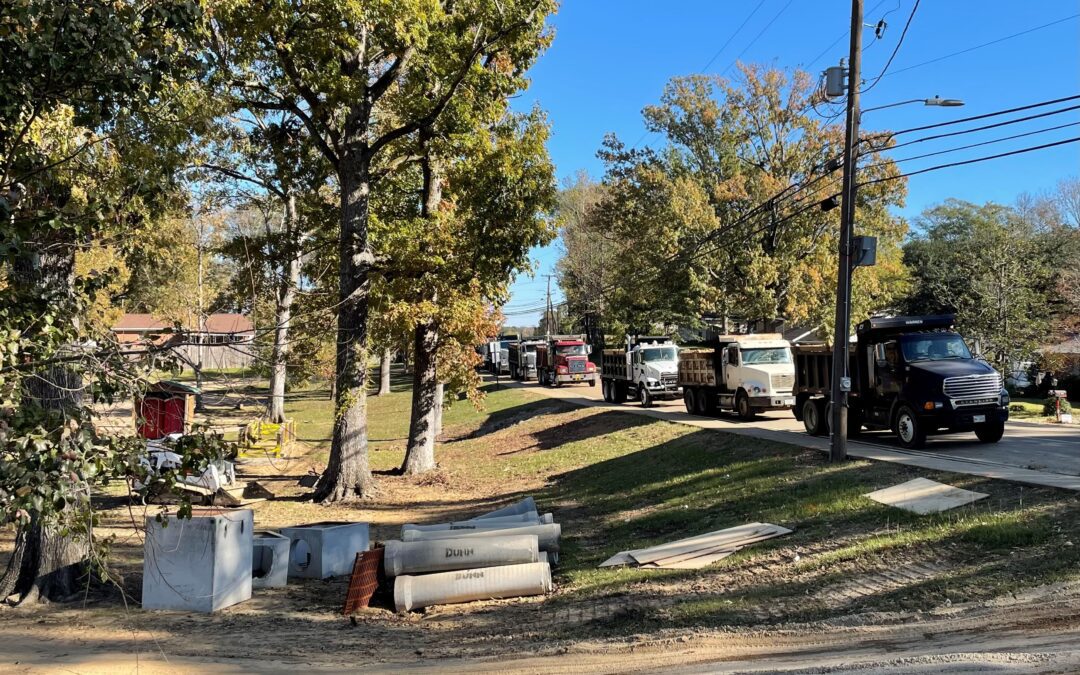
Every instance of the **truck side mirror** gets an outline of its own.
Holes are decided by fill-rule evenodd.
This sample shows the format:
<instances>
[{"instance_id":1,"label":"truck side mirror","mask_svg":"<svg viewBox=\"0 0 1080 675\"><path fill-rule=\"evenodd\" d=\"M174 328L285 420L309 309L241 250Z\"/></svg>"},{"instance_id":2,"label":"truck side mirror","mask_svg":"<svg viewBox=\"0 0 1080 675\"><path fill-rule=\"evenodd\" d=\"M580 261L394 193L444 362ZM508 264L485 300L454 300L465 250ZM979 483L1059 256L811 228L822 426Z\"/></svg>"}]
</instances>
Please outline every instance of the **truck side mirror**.
<instances>
[{"instance_id":1,"label":"truck side mirror","mask_svg":"<svg viewBox=\"0 0 1080 675\"><path fill-rule=\"evenodd\" d=\"M592 345L586 345L586 353L591 355L592 353Z\"/></svg>"}]
</instances>

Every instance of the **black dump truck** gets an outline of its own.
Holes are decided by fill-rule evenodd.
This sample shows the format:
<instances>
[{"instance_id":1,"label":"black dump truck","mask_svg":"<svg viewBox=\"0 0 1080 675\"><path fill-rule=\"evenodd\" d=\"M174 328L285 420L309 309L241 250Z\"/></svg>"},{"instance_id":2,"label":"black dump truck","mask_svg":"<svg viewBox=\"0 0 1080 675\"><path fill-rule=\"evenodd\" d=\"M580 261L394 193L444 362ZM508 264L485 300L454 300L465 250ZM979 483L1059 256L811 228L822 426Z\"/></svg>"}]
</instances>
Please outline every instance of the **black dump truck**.
<instances>
[{"instance_id":1,"label":"black dump truck","mask_svg":"<svg viewBox=\"0 0 1080 675\"><path fill-rule=\"evenodd\" d=\"M862 428L891 430L905 448L921 448L930 434L974 431L980 442L993 443L1001 439L1008 416L1009 396L1004 389L1001 375L982 359L973 356L962 337L952 330L954 315L877 318L865 320L856 327L857 340L850 352L849 375L852 383L849 398L848 435L856 435ZM795 346L795 416L812 436L829 433L832 356L830 348L818 345Z\"/></svg>"}]
</instances>

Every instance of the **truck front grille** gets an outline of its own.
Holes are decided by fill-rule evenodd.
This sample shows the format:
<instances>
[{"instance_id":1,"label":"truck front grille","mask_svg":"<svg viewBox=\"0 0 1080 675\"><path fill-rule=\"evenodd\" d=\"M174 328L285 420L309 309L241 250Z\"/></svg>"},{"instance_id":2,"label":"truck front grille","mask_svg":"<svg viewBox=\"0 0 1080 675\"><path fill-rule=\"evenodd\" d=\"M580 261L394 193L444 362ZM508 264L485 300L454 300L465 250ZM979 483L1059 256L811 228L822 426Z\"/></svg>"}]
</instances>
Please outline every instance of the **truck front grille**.
<instances>
[{"instance_id":1,"label":"truck front grille","mask_svg":"<svg viewBox=\"0 0 1080 675\"><path fill-rule=\"evenodd\" d=\"M583 359L576 359L574 360L569 360L568 365L568 371L571 373L584 373L586 370L586 361Z\"/></svg>"},{"instance_id":2,"label":"truck front grille","mask_svg":"<svg viewBox=\"0 0 1080 675\"><path fill-rule=\"evenodd\" d=\"M669 386L677 384L677 374L673 373L662 373L661 376L661 384L665 386Z\"/></svg>"},{"instance_id":3,"label":"truck front grille","mask_svg":"<svg viewBox=\"0 0 1080 675\"><path fill-rule=\"evenodd\" d=\"M997 401L1001 388L1001 376L997 373L966 376L948 378L944 379L943 390L945 395L954 400L955 404L959 406L968 405L983 405Z\"/></svg>"},{"instance_id":4,"label":"truck front grille","mask_svg":"<svg viewBox=\"0 0 1080 675\"><path fill-rule=\"evenodd\" d=\"M790 373L775 373L771 375L771 386L774 391L791 391L794 385L794 374Z\"/></svg>"}]
</instances>

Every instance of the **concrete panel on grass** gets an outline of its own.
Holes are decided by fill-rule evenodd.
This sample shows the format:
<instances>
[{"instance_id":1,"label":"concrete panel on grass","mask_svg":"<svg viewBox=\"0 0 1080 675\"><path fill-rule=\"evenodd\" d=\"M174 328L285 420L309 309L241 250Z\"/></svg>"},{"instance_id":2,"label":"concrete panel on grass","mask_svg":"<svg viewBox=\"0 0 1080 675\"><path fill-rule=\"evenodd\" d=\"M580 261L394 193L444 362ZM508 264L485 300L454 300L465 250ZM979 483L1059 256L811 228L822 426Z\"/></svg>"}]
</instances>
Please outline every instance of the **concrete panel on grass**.
<instances>
[{"instance_id":1,"label":"concrete panel on grass","mask_svg":"<svg viewBox=\"0 0 1080 675\"><path fill-rule=\"evenodd\" d=\"M289 538L278 533L266 531L256 533L253 542L252 575L252 588L268 588L283 587L287 585L290 548L291 543Z\"/></svg>"},{"instance_id":2,"label":"concrete panel on grass","mask_svg":"<svg viewBox=\"0 0 1080 675\"><path fill-rule=\"evenodd\" d=\"M142 603L144 609L184 610L209 613L250 599L252 586L253 515L250 510L207 509L195 511L190 520L167 516L160 524L154 516L146 518Z\"/></svg>"},{"instance_id":3,"label":"concrete panel on grass","mask_svg":"<svg viewBox=\"0 0 1080 675\"><path fill-rule=\"evenodd\" d=\"M924 478L918 478L900 484L863 495L877 502L923 515L940 512L977 501L988 496L984 493L973 492Z\"/></svg>"},{"instance_id":4,"label":"concrete panel on grass","mask_svg":"<svg viewBox=\"0 0 1080 675\"><path fill-rule=\"evenodd\" d=\"M290 539L289 577L321 579L351 574L356 554L369 548L369 527L367 523L324 522L281 529L280 534Z\"/></svg>"}]
</instances>

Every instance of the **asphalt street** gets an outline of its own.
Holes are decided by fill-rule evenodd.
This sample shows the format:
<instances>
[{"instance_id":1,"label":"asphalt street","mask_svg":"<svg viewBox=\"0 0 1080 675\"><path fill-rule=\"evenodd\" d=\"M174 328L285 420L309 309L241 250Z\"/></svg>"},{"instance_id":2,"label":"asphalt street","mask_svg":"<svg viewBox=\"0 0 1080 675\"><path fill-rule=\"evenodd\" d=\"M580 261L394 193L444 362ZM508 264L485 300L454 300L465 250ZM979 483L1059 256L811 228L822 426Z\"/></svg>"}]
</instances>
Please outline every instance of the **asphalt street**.
<instances>
[{"instance_id":1,"label":"asphalt street","mask_svg":"<svg viewBox=\"0 0 1080 675\"><path fill-rule=\"evenodd\" d=\"M1034 484L1080 490L1080 426L1010 421L1002 440L995 444L978 443L973 433L932 436L923 450L914 451L902 449L891 434L884 432L865 432L849 443L849 455ZM810 437L790 412L776 411L765 413L750 421L744 421L724 412L712 418L686 414L682 401L658 401L652 408L644 409L638 403L610 404L603 401L600 386L566 385L558 388L542 387L535 383L512 383L504 378L499 381L506 386L524 387L546 396L577 404L644 415L703 428L715 429L807 447L828 450L828 437Z\"/></svg>"}]
</instances>

